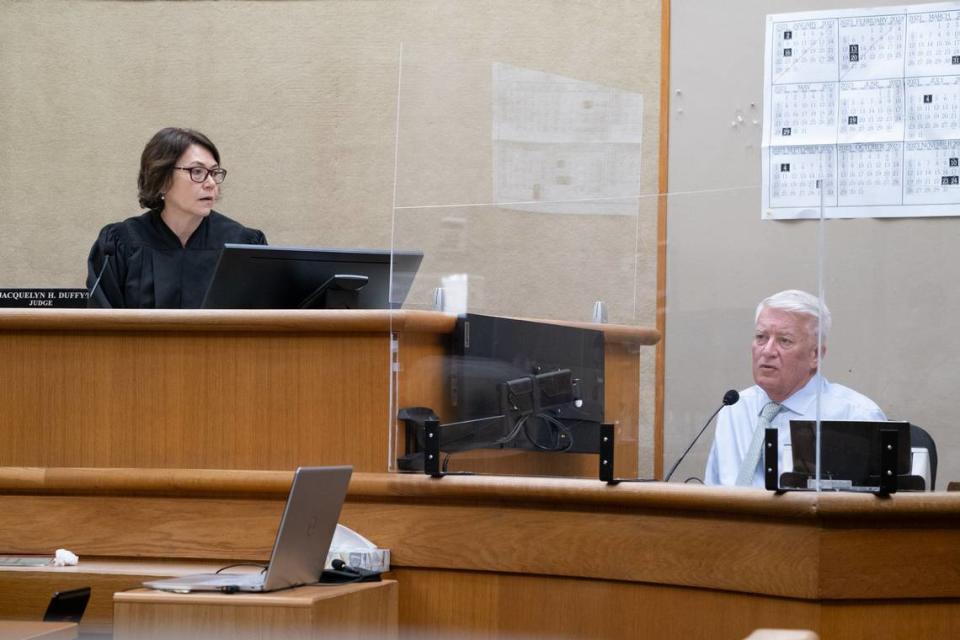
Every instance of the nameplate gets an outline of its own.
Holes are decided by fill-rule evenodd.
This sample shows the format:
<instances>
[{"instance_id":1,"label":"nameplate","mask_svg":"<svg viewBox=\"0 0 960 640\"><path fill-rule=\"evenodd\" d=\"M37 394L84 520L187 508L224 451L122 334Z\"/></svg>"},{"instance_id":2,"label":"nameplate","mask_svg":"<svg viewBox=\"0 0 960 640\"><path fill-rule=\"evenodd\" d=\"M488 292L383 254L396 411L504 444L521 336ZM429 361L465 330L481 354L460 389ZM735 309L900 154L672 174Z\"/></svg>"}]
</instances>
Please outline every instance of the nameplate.
<instances>
[{"instance_id":1,"label":"nameplate","mask_svg":"<svg viewBox=\"0 0 960 640\"><path fill-rule=\"evenodd\" d=\"M44 308L86 308L89 295L87 289L69 288L0 288L0 308L21 307Z\"/></svg>"}]
</instances>

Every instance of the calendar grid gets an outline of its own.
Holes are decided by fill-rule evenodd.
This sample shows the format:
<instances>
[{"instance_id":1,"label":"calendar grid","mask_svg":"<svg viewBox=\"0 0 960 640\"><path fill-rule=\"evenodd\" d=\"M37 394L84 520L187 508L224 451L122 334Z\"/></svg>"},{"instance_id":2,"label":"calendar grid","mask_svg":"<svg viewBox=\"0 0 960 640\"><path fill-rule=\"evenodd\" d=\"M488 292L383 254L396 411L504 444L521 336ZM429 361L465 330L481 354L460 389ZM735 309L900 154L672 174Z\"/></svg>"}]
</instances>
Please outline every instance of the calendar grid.
<instances>
[{"instance_id":1,"label":"calendar grid","mask_svg":"<svg viewBox=\"0 0 960 640\"><path fill-rule=\"evenodd\" d=\"M907 71L906 64L907 58L905 54L901 59L901 74L903 78L906 78ZM899 151L900 151L900 166L903 167L906 159L905 156L905 145L906 144L901 144ZM908 35L908 29L903 29L903 46L905 52L908 45L907 37ZM904 180L900 179L900 202L902 203L905 197L904 190ZM903 86L905 92L905 83L904 81ZM901 140L902 143L906 141L905 140Z\"/></svg>"},{"instance_id":2,"label":"calendar grid","mask_svg":"<svg viewBox=\"0 0 960 640\"><path fill-rule=\"evenodd\" d=\"M824 207L834 210L830 217L890 216L909 215L912 208L926 215L954 215L960 200L960 4L956 2L924 7L904 7L892 12L863 14L854 10L768 16L764 126L764 217L812 217L811 209L820 203L816 180L821 179Z\"/></svg>"}]
</instances>

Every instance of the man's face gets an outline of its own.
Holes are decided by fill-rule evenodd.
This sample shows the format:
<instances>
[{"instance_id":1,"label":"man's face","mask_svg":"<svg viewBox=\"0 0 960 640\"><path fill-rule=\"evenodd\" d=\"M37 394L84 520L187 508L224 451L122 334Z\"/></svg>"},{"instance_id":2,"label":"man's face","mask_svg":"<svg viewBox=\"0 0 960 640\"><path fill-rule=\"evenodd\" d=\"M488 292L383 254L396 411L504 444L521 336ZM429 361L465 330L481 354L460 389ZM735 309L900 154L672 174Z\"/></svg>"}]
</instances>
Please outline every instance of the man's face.
<instances>
[{"instance_id":1,"label":"man's face","mask_svg":"<svg viewBox=\"0 0 960 640\"><path fill-rule=\"evenodd\" d=\"M813 332L815 319L809 315L790 312L778 309L764 308L757 319L752 349L754 380L774 402L781 402L805 385L817 370L818 364L816 337Z\"/></svg>"}]
</instances>

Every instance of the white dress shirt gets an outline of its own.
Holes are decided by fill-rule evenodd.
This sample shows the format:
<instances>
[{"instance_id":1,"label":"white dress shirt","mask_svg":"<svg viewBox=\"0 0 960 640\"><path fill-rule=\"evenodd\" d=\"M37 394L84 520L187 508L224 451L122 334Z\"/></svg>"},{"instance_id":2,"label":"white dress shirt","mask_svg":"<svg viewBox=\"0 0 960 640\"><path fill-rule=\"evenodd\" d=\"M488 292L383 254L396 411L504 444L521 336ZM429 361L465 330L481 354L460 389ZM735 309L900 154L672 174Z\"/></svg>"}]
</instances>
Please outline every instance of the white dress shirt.
<instances>
[{"instance_id":1,"label":"white dress shirt","mask_svg":"<svg viewBox=\"0 0 960 640\"><path fill-rule=\"evenodd\" d=\"M718 415L714 441L710 451L705 472L704 484L734 486L743 460L746 455L762 409L771 399L759 386L755 385L740 392L740 399L736 404L724 407ZM807 384L781 403L783 407L773 420L772 425L777 427L780 446L790 443L789 420L806 419L815 420L817 416L816 384L821 384L820 403L820 420L848 420L881 421L886 420L886 416L874 402L865 396L847 387L829 382L817 374ZM764 487L764 476L760 464L752 481L754 487Z\"/></svg>"}]
</instances>

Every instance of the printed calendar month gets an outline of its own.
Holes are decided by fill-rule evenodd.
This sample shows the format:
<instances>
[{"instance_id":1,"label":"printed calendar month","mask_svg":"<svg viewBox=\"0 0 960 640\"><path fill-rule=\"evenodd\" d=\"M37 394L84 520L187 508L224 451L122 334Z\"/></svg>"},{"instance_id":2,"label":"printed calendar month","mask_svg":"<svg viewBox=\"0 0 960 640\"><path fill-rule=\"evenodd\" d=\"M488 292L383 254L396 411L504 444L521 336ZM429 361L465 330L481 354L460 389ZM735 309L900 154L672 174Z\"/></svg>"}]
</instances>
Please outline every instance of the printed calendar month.
<instances>
[{"instance_id":1,"label":"printed calendar month","mask_svg":"<svg viewBox=\"0 0 960 640\"><path fill-rule=\"evenodd\" d=\"M767 19L764 73L764 107L762 169L762 217L772 219L816 217L887 217L957 215L960 210L960 31L960 2L770 15Z\"/></svg>"}]
</instances>

